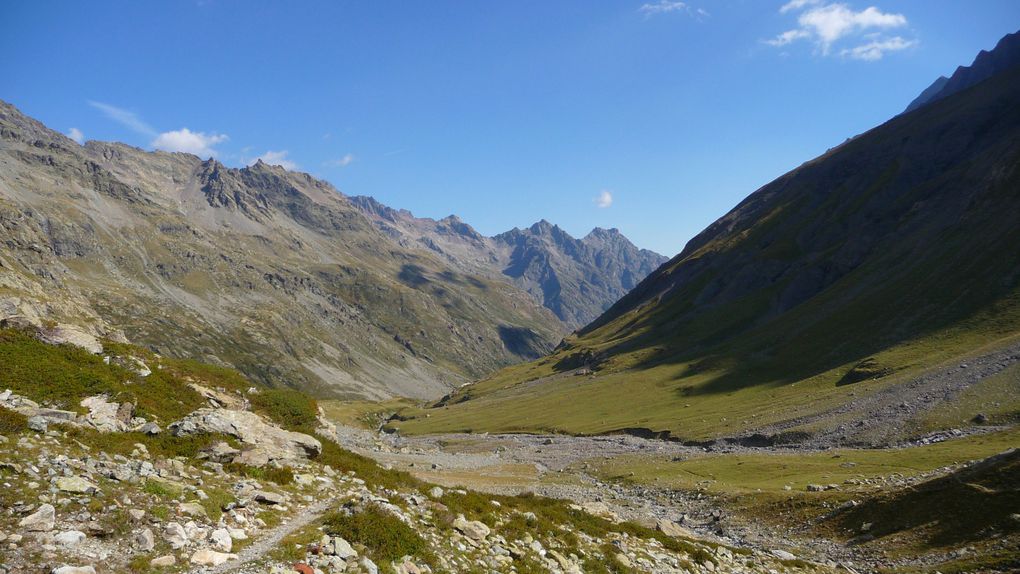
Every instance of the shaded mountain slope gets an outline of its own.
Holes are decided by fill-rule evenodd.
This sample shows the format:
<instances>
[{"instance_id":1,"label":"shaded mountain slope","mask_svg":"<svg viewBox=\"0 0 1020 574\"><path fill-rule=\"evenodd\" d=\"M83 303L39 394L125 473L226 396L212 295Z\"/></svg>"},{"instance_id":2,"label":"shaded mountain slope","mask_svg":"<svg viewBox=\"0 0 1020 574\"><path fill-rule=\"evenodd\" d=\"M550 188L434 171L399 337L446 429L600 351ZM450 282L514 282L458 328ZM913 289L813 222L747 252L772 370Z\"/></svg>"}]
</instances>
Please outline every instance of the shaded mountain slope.
<instances>
[{"instance_id":1,"label":"shaded mountain slope","mask_svg":"<svg viewBox=\"0 0 1020 574\"><path fill-rule=\"evenodd\" d=\"M542 361L510 369L459 392L427 422L411 421L402 428L555 428L576 432L605 432L637 426L688 437L725 436L835 408L859 395L910 379L915 373L956 356L1003 345L1020 334L1020 142L1020 68L1012 68L977 85L895 118L762 187L688 243L683 252L654 272L604 314ZM512 403L520 419L489 417L492 409Z\"/></svg>"},{"instance_id":2,"label":"shaded mountain slope","mask_svg":"<svg viewBox=\"0 0 1020 574\"><path fill-rule=\"evenodd\" d=\"M13 106L0 102L0 305L0 318L19 314L37 323L52 319L87 325L97 333L115 337L120 329L133 340L171 355L196 356L237 367L255 379L273 385L289 384L327 395L378 398L394 395L429 397L510 363L538 356L562 335L563 325L511 283L465 272L430 254L405 248L383 234L328 183L262 163L239 170L187 154L144 151L120 144L89 142L83 147L18 112Z\"/></svg>"},{"instance_id":3,"label":"shaded mountain slope","mask_svg":"<svg viewBox=\"0 0 1020 574\"><path fill-rule=\"evenodd\" d=\"M579 327L594 319L668 258L635 246L617 230L597 228L581 239L574 238L557 226L543 220L525 229L516 228L493 237L485 237L454 215L442 219L416 218L409 211L390 208L369 197L360 196L350 198L382 231L405 246L426 249L464 271L511 280L529 293L570 327Z\"/></svg>"}]
</instances>

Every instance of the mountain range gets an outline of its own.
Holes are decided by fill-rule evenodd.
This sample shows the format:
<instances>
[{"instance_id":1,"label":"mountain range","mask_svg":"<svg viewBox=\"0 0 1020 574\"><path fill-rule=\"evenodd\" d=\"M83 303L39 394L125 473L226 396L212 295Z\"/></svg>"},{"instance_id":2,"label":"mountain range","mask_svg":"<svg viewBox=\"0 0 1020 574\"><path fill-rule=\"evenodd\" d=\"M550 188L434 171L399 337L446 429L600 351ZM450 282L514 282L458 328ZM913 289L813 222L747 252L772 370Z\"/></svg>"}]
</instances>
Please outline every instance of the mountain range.
<instances>
[{"instance_id":1,"label":"mountain range","mask_svg":"<svg viewBox=\"0 0 1020 574\"><path fill-rule=\"evenodd\" d=\"M543 220L525 229L516 228L493 237L485 237L454 215L438 220L414 217L410 212L386 207L370 197L356 196L350 200L385 233L406 247L425 248L464 272L509 279L555 313L558 318L571 327L580 327L593 320L646 276L667 260L664 256L635 246L616 229L596 228L582 239L575 239L559 227Z\"/></svg>"},{"instance_id":2,"label":"mountain range","mask_svg":"<svg viewBox=\"0 0 1020 574\"><path fill-rule=\"evenodd\" d=\"M184 153L149 152L122 144L90 141L81 146L4 103L0 105L0 318L18 317L31 323L64 322L82 325L94 334L143 344L171 356L188 356L235 367L262 384L295 386L324 396L383 398L391 396L434 397L507 364L540 357L571 329L597 315L658 264L661 257L635 248L617 232L597 230L580 241L545 223L505 234L509 239L483 238L453 217L435 223L379 206L367 198L348 198L325 182L261 162L239 169ZM385 214L400 214L388 223Z\"/></svg>"}]
</instances>

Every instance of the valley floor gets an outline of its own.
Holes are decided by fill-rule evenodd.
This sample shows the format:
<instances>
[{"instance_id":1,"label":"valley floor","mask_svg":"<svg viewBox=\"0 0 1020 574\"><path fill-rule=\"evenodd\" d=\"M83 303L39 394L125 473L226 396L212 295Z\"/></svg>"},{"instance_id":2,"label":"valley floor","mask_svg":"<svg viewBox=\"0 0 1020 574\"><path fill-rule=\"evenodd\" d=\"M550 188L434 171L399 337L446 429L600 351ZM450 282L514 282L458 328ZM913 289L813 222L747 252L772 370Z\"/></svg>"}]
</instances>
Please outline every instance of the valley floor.
<instances>
[{"instance_id":1,"label":"valley floor","mask_svg":"<svg viewBox=\"0 0 1020 574\"><path fill-rule=\"evenodd\" d=\"M968 468L968 461L994 456L1020 444L1020 429L1007 427L979 427L936 434L909 446L879 449L709 447L684 446L680 443L629 436L593 436L498 434L447 434L405 437L340 425L337 435L341 444L396 469L405 470L431 482L502 494L529 492L572 501L597 514L631 520L651 526L667 523L703 539L740 547L748 547L859 572L894 571L923 572L938 564L942 572L995 571L994 563L1010 563L1020 555L1020 516L1013 515L1004 531L959 537L950 543L932 543L929 524L888 534L879 525L863 523L848 529L844 515L872 501L915 489ZM1004 469L1015 490L1020 468L1014 464ZM978 551L991 559L988 568L967 558Z\"/></svg>"}]
</instances>

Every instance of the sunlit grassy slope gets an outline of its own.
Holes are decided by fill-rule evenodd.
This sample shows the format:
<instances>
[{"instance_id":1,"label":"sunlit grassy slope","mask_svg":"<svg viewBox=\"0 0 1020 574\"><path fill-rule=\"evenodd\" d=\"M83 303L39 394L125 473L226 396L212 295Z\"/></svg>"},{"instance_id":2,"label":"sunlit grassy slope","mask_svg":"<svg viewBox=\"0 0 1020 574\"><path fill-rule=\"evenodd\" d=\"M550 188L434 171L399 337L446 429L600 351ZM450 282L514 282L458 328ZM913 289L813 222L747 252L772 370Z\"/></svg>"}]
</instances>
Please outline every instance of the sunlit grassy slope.
<instances>
[{"instance_id":1,"label":"sunlit grassy slope","mask_svg":"<svg viewBox=\"0 0 1020 574\"><path fill-rule=\"evenodd\" d=\"M509 368L457 392L440 406L422 411L406 410L394 427L409 433L445 431L550 431L597 433L640 427L688 439L728 436L766 424L819 412L962 356L981 354L1016 342L1020 331L1020 75L1016 69L932 105L894 119L838 147L760 189L690 242L682 253L654 273L601 317L542 360ZM867 376L851 385L843 377L867 359ZM1017 398L1008 395L1000 411L1016 412ZM919 426L941 423L927 418Z\"/></svg>"}]
</instances>

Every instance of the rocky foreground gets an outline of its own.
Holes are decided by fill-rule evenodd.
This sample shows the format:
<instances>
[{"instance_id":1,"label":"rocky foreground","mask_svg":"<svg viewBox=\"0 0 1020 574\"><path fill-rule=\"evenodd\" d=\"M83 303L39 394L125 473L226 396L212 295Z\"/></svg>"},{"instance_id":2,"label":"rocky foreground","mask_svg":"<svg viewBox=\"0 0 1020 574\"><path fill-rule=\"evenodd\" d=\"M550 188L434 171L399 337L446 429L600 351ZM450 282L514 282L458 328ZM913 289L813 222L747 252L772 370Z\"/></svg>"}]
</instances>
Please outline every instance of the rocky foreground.
<instances>
[{"instance_id":1,"label":"rocky foreground","mask_svg":"<svg viewBox=\"0 0 1020 574\"><path fill-rule=\"evenodd\" d=\"M239 386L219 371L193 370L162 393L194 408L172 421L145 399L144 386L169 385L171 365L155 355L131 354L123 344L105 351L51 345L5 331L0 349L9 359L16 348L41 362L72 357L90 368L76 374L83 380L114 372L133 393L98 393L75 397L75 404L32 396L33 385L15 377L24 365L7 365L4 376L22 386L0 395L0 573L31 572L78 574L125 572L296 572L300 573L537 572L790 572L808 568L824 571L830 568L778 555L699 540L667 520L656 529L591 515L572 503L530 495L506 496L433 486L343 450L333 440L337 430L299 405L314 402L296 395ZM99 377L83 388L102 390Z\"/></svg>"}]
</instances>

